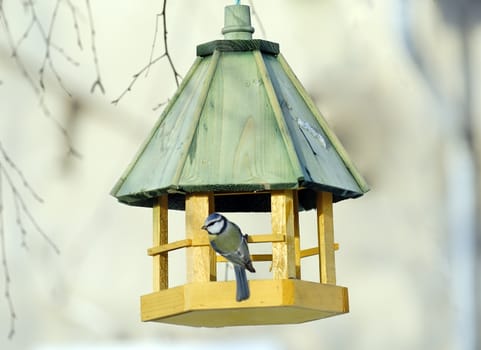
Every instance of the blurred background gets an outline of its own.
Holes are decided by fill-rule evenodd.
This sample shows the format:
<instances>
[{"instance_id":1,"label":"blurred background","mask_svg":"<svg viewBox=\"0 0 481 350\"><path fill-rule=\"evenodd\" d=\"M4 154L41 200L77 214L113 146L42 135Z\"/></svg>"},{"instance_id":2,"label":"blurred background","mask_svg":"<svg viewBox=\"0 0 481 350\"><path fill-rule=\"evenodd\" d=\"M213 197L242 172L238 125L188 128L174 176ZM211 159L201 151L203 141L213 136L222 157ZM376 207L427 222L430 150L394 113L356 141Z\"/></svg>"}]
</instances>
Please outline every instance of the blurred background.
<instances>
[{"instance_id":1,"label":"blurred background","mask_svg":"<svg viewBox=\"0 0 481 350\"><path fill-rule=\"evenodd\" d=\"M337 283L349 288L351 313L300 325L206 329L140 322L139 296L151 292L151 259L145 252L151 245L151 210L118 204L109 192L147 135L176 86L168 61L164 58L142 73L124 96L133 76L149 63L158 14L162 12L162 1L9 1L0 1L0 141L2 256L0 308L0 348L44 350L75 349L203 349L411 349L472 350L481 348L479 337L480 324L479 139L481 108L481 4L474 0L322 0L287 0L241 1L254 4L254 37L279 42L281 51L371 186L371 191L359 199L343 201L334 206L335 237L341 248L336 254ZM166 9L169 51L178 72L183 76L195 59L195 45L221 38L224 6L235 1L169 1ZM258 213L251 218L233 216L246 232L267 232L270 218ZM183 212L170 212L171 230L183 235ZM159 18L154 58L163 53L162 17ZM186 264L179 258L172 277L182 279ZM302 213L301 228L309 231L313 213ZM14 336L8 339L11 325L10 300L15 310ZM23 176L35 194L25 186Z\"/></svg>"}]
</instances>

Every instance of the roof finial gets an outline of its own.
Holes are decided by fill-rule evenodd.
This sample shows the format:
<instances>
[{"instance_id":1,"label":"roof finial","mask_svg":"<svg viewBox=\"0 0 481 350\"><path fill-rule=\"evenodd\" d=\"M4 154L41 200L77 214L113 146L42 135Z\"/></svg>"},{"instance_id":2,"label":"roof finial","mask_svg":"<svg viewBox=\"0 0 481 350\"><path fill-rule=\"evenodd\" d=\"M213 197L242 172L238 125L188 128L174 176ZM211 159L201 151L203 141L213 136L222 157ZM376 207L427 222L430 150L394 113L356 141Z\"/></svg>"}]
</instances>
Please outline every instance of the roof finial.
<instances>
[{"instance_id":1,"label":"roof finial","mask_svg":"<svg viewBox=\"0 0 481 350\"><path fill-rule=\"evenodd\" d=\"M226 6L225 9L225 14L224 27L221 32L226 40L234 40L238 39L245 40L251 40L254 29L251 25L250 8L246 5L240 5L238 0L236 5Z\"/></svg>"}]
</instances>

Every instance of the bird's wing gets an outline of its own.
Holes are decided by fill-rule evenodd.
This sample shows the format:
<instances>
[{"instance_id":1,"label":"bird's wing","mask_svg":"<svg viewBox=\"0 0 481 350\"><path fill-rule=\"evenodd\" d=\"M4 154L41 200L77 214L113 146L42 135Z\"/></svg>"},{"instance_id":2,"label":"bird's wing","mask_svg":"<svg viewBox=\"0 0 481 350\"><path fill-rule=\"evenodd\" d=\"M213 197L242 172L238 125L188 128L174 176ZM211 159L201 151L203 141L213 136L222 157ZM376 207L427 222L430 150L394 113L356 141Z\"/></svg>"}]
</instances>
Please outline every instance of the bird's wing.
<instances>
[{"instance_id":1,"label":"bird's wing","mask_svg":"<svg viewBox=\"0 0 481 350\"><path fill-rule=\"evenodd\" d=\"M217 245L215 241L211 241L211 244L214 250L222 256L231 262L238 265L245 267L251 260L247 244L247 240L245 235L242 235L242 238L238 247L235 251L229 252L222 251Z\"/></svg>"}]
</instances>

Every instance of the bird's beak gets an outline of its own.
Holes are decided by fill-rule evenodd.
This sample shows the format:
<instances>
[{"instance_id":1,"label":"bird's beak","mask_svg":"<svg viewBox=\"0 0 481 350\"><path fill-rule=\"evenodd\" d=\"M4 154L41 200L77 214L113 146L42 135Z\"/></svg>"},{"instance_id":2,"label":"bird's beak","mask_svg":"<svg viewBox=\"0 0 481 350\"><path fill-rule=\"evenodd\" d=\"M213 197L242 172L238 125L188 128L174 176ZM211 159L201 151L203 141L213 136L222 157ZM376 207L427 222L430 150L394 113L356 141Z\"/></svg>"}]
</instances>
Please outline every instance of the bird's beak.
<instances>
[{"instance_id":1,"label":"bird's beak","mask_svg":"<svg viewBox=\"0 0 481 350\"><path fill-rule=\"evenodd\" d=\"M201 229L206 230L206 226L204 225L202 225Z\"/></svg>"}]
</instances>

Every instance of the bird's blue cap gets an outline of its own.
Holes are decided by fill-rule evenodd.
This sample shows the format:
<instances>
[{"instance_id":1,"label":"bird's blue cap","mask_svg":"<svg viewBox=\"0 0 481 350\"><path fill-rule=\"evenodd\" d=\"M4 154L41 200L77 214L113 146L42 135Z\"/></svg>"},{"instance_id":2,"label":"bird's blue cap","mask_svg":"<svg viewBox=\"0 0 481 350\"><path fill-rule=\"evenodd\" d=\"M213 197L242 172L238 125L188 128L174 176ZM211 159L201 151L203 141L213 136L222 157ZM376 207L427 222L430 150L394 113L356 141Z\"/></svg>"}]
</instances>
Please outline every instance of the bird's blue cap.
<instances>
[{"instance_id":1,"label":"bird's blue cap","mask_svg":"<svg viewBox=\"0 0 481 350\"><path fill-rule=\"evenodd\" d=\"M215 213L210 214L206 219L203 226L202 225L202 229L205 229L208 225L208 224L212 222L217 221L222 218L222 215L218 213L214 212Z\"/></svg>"}]
</instances>

